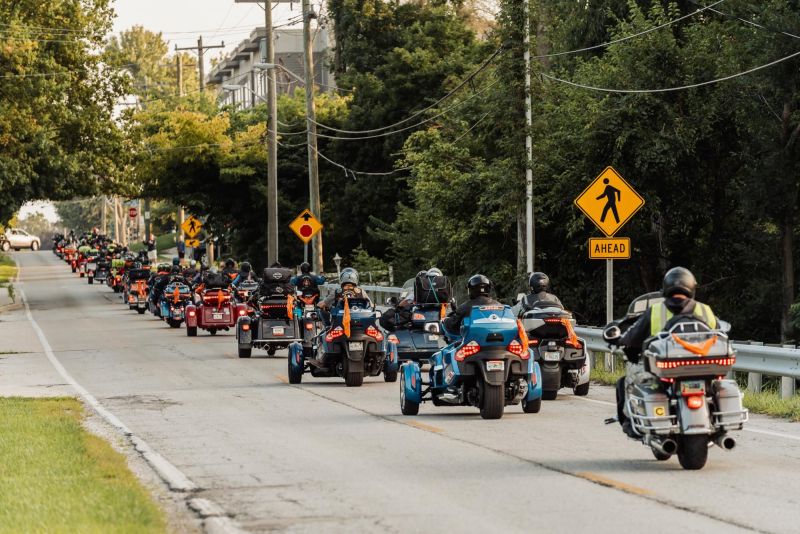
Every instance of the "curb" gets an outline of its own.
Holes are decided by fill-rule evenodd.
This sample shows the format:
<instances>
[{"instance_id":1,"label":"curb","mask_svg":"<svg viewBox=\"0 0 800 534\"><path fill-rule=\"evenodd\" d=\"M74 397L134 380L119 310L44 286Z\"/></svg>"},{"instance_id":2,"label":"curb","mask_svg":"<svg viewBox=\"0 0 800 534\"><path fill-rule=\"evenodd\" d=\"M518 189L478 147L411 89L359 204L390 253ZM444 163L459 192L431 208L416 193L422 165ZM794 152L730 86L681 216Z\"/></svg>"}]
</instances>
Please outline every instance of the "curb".
<instances>
[{"instance_id":1,"label":"curb","mask_svg":"<svg viewBox=\"0 0 800 534\"><path fill-rule=\"evenodd\" d=\"M124 423L108 410L90 393L74 379L58 360L43 331L33 317L25 292L19 286L17 290L27 318L35 332L47 358L65 382L73 388L84 403L129 441L134 448L168 486L171 491L187 494L185 501L188 507L202 519L204 528L208 533L233 534L241 534L245 532L220 506L206 499L188 497L191 493L201 490L185 474L149 446L145 441L134 434ZM21 278L21 268L15 256L14 260L18 269L15 283L19 283Z\"/></svg>"}]
</instances>

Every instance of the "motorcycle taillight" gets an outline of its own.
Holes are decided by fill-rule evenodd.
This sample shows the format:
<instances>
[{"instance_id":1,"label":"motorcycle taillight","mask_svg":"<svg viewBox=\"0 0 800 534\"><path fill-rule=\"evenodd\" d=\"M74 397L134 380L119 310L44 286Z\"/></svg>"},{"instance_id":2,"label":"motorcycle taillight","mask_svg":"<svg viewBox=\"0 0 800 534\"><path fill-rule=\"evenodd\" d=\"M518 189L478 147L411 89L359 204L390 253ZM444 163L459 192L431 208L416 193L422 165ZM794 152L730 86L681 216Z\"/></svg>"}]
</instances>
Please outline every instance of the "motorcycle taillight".
<instances>
[{"instance_id":1,"label":"motorcycle taillight","mask_svg":"<svg viewBox=\"0 0 800 534\"><path fill-rule=\"evenodd\" d=\"M523 359L528 359L530 355L529 351L527 347L523 347L521 343L515 339L507 346L507 350Z\"/></svg>"},{"instance_id":2,"label":"motorcycle taillight","mask_svg":"<svg viewBox=\"0 0 800 534\"><path fill-rule=\"evenodd\" d=\"M376 328L372 325L371 325L366 329L365 333L377 341L382 341L384 337L382 333Z\"/></svg>"},{"instance_id":3,"label":"motorcycle taillight","mask_svg":"<svg viewBox=\"0 0 800 534\"><path fill-rule=\"evenodd\" d=\"M456 352L455 357L456 361L462 361L468 357L478 353L481 349L480 345L474 340L468 343L462 347Z\"/></svg>"},{"instance_id":4,"label":"motorcycle taillight","mask_svg":"<svg viewBox=\"0 0 800 534\"><path fill-rule=\"evenodd\" d=\"M325 338L326 342L331 342L336 339L343 336L344 335L344 331L342 327L337 326L337 327L333 329L327 334Z\"/></svg>"}]
</instances>

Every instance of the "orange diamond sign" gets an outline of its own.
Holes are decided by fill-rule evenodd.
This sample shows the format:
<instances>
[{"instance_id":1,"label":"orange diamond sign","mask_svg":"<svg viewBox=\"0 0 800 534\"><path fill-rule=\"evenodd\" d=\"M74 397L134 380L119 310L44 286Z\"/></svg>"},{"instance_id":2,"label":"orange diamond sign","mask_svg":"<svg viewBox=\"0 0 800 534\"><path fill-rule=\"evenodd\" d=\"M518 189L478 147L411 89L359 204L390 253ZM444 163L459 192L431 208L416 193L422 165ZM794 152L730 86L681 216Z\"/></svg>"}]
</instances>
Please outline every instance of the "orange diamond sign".
<instances>
[{"instance_id":1,"label":"orange diamond sign","mask_svg":"<svg viewBox=\"0 0 800 534\"><path fill-rule=\"evenodd\" d=\"M322 230L323 226L313 215L307 208L292 222L289 226L294 232L304 243L308 243L318 232Z\"/></svg>"},{"instance_id":2,"label":"orange diamond sign","mask_svg":"<svg viewBox=\"0 0 800 534\"><path fill-rule=\"evenodd\" d=\"M609 166L576 198L575 204L607 237L613 237L645 203L644 199L628 184L616 170Z\"/></svg>"}]
</instances>

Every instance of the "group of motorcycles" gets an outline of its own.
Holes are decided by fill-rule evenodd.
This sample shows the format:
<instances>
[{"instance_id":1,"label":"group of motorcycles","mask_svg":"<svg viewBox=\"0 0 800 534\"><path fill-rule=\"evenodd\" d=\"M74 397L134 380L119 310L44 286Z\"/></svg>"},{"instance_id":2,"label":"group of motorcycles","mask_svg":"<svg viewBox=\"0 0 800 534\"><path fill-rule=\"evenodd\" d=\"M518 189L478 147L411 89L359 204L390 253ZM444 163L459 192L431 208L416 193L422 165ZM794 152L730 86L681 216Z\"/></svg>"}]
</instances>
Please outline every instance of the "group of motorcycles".
<instances>
[{"instance_id":1,"label":"group of motorcycles","mask_svg":"<svg viewBox=\"0 0 800 534\"><path fill-rule=\"evenodd\" d=\"M307 270L294 277L293 271L276 265L232 286L238 272L207 273L190 280L163 263L153 270L144 257L120 251L113 246L77 246L63 239L57 240L53 251L91 284L95 279L122 293L124 304L141 314L148 310L175 329L185 323L187 336L233 330L240 358L250 358L254 348L270 355L287 348L288 382L299 385L305 376L342 378L348 387L361 387L365 376L383 376L385 382L400 382L400 407L403 415L418 415L421 403L431 402L435 406L467 406L477 408L484 419L501 419L506 406L520 405L524 413L539 413L543 400L554 400L562 387L571 388L576 396L588 395L591 359L584 340L575 335L573 316L560 306L542 306L528 311L502 304L474 306L458 332L447 332L442 321L453 299L448 277L422 272L405 284L402 299L410 303L401 319L397 298L388 300L389 311L380 311L364 296L343 291L328 309L320 309L321 289ZM623 411L631 422L632 436L650 448L658 461L677 455L684 469L700 469L705 465L709 446L715 444L728 451L736 445L728 431L742 429L747 417L736 382L725 378L736 359L724 323L714 330L697 321L686 321L649 338L644 349L642 367L625 380ZM648 307L659 304L659 294L647 294L631 303L627 316L607 326L603 334L611 347Z\"/></svg>"},{"instance_id":2,"label":"group of motorcycles","mask_svg":"<svg viewBox=\"0 0 800 534\"><path fill-rule=\"evenodd\" d=\"M54 237L53 252L71 267L72 272L87 280L90 285L96 282L106 284L115 292L122 292L122 274L126 261L122 256L127 253L127 249L102 236L87 234L77 237L73 235L67 236L57 233Z\"/></svg>"}]
</instances>

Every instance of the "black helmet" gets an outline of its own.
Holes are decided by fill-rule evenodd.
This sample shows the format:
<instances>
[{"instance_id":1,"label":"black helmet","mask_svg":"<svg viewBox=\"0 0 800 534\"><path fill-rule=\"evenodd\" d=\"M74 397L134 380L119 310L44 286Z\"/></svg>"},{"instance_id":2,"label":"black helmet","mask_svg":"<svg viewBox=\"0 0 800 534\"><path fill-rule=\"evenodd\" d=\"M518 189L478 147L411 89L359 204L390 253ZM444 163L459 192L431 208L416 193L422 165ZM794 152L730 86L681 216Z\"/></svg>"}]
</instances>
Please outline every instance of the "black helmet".
<instances>
[{"instance_id":1,"label":"black helmet","mask_svg":"<svg viewBox=\"0 0 800 534\"><path fill-rule=\"evenodd\" d=\"M240 268L242 272L247 273L251 272L252 267L250 263L245 261L241 263Z\"/></svg>"},{"instance_id":2,"label":"black helmet","mask_svg":"<svg viewBox=\"0 0 800 534\"><path fill-rule=\"evenodd\" d=\"M305 274L309 274L311 271L311 266L308 262L304 262L300 265L300 269L301 273Z\"/></svg>"},{"instance_id":3,"label":"black helmet","mask_svg":"<svg viewBox=\"0 0 800 534\"><path fill-rule=\"evenodd\" d=\"M171 267L171 271L173 274L177 274L181 273L181 269L179 265L172 265Z\"/></svg>"},{"instance_id":4,"label":"black helmet","mask_svg":"<svg viewBox=\"0 0 800 534\"><path fill-rule=\"evenodd\" d=\"M674 267L664 275L662 292L665 297L671 297L679 294L690 298L694 298L697 286L697 282L693 274L687 269L683 267Z\"/></svg>"},{"instance_id":5,"label":"black helmet","mask_svg":"<svg viewBox=\"0 0 800 534\"><path fill-rule=\"evenodd\" d=\"M225 264L224 264L226 268L231 268L235 267L235 260L231 258L227 258L229 259L226 259Z\"/></svg>"},{"instance_id":6,"label":"black helmet","mask_svg":"<svg viewBox=\"0 0 800 534\"><path fill-rule=\"evenodd\" d=\"M550 282L549 278L545 273L539 272L535 272L530 275L529 281L529 285L532 292L537 293L544 291L549 293L550 287Z\"/></svg>"},{"instance_id":7,"label":"black helmet","mask_svg":"<svg viewBox=\"0 0 800 534\"><path fill-rule=\"evenodd\" d=\"M172 265L175 266L179 265L180 264L180 260L179 257L173 257L172 261Z\"/></svg>"},{"instance_id":8,"label":"black helmet","mask_svg":"<svg viewBox=\"0 0 800 534\"><path fill-rule=\"evenodd\" d=\"M485 276L480 274L476 274L469 279L467 283L467 288L469 293L469 297L473 299L481 295L488 296L490 292L492 285L491 281Z\"/></svg>"}]
</instances>

